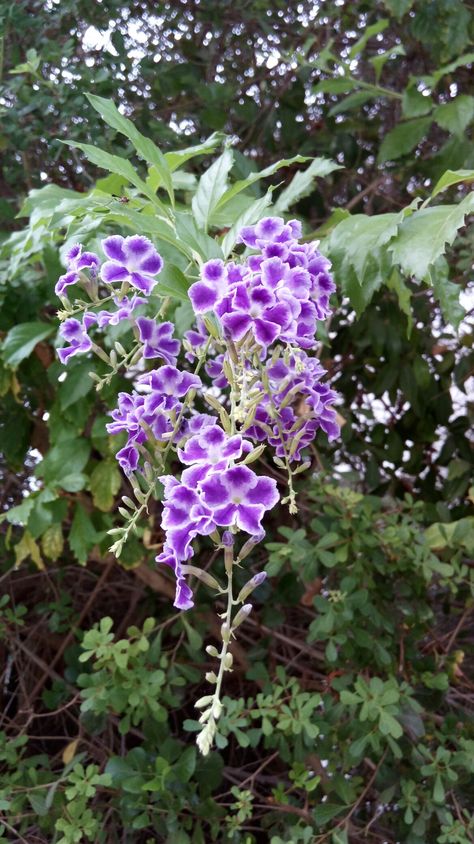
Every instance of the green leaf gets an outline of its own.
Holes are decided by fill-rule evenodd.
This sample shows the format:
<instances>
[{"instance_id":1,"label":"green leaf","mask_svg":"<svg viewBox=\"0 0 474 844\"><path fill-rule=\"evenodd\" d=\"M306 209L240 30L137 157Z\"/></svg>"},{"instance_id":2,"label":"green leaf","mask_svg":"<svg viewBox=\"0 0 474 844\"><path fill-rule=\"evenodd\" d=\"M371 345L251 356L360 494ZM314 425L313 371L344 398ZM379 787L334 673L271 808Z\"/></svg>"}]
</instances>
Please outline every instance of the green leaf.
<instances>
[{"instance_id":1,"label":"green leaf","mask_svg":"<svg viewBox=\"0 0 474 844\"><path fill-rule=\"evenodd\" d=\"M394 269L386 283L387 288L394 291L397 296L400 309L407 317L407 336L409 339L413 328L413 316L411 304L411 291L404 281L397 269Z\"/></svg>"},{"instance_id":2,"label":"green leaf","mask_svg":"<svg viewBox=\"0 0 474 844\"><path fill-rule=\"evenodd\" d=\"M159 276L159 282L155 290L158 295L169 296L184 301L188 301L188 290L190 285L181 269L172 264L166 262Z\"/></svg>"},{"instance_id":3,"label":"green leaf","mask_svg":"<svg viewBox=\"0 0 474 844\"><path fill-rule=\"evenodd\" d=\"M193 256L191 250L186 242L178 237L175 230L171 225L169 221L162 218L158 218L155 213L149 213L145 210L141 212L125 206L120 206L120 208L107 215L104 222L118 222L122 225L128 225L135 231L152 235L158 240L162 240L173 246L189 259Z\"/></svg>"},{"instance_id":4,"label":"green leaf","mask_svg":"<svg viewBox=\"0 0 474 844\"><path fill-rule=\"evenodd\" d=\"M452 102L440 105L435 110L433 115L434 119L439 126L456 135L462 137L466 128L474 118L474 97L467 95L458 95Z\"/></svg>"},{"instance_id":5,"label":"green leaf","mask_svg":"<svg viewBox=\"0 0 474 844\"><path fill-rule=\"evenodd\" d=\"M335 116L357 108L369 101L380 97L380 94L376 91L360 90L350 94L341 101L332 107L329 112L329 116Z\"/></svg>"},{"instance_id":6,"label":"green leaf","mask_svg":"<svg viewBox=\"0 0 474 844\"><path fill-rule=\"evenodd\" d=\"M91 367L90 361L78 363L66 370L66 378L61 384L58 392L61 409L65 410L90 392L93 386L93 382L89 374Z\"/></svg>"},{"instance_id":7,"label":"green leaf","mask_svg":"<svg viewBox=\"0 0 474 844\"><path fill-rule=\"evenodd\" d=\"M233 156L230 149L226 149L223 154L219 157L203 175L200 179L196 193L192 200L192 208L196 222L206 232L213 212L216 209L218 202L225 193L227 188L227 179L233 163Z\"/></svg>"},{"instance_id":8,"label":"green leaf","mask_svg":"<svg viewBox=\"0 0 474 844\"><path fill-rule=\"evenodd\" d=\"M349 78L338 78L334 79L322 80L312 87L312 93L315 94L325 93L336 94L346 93L352 90L357 86L357 82Z\"/></svg>"},{"instance_id":9,"label":"green leaf","mask_svg":"<svg viewBox=\"0 0 474 844\"><path fill-rule=\"evenodd\" d=\"M131 121L120 113L112 100L86 93L87 98L91 104L101 116L105 122L117 131L124 135L131 141L137 152L143 159L154 167L173 205L174 202L174 192L170 168L163 154L153 141L140 133Z\"/></svg>"},{"instance_id":10,"label":"green leaf","mask_svg":"<svg viewBox=\"0 0 474 844\"><path fill-rule=\"evenodd\" d=\"M77 504L75 508L74 515L68 539L70 547L75 556L80 564L84 565L87 561L88 554L92 549L102 538L103 534L97 532L89 516L81 505Z\"/></svg>"},{"instance_id":11,"label":"green leaf","mask_svg":"<svg viewBox=\"0 0 474 844\"><path fill-rule=\"evenodd\" d=\"M31 354L37 344L54 333L55 327L42 322L28 322L16 325L8 332L1 346L2 355L3 359L8 366L15 368L25 359Z\"/></svg>"},{"instance_id":12,"label":"green leaf","mask_svg":"<svg viewBox=\"0 0 474 844\"><path fill-rule=\"evenodd\" d=\"M272 188L264 196L253 201L251 205L239 216L224 237L221 244L224 257L227 258L231 252L237 240L238 235L242 227L255 224L263 217L266 210L271 203L272 195Z\"/></svg>"},{"instance_id":13,"label":"green leaf","mask_svg":"<svg viewBox=\"0 0 474 844\"><path fill-rule=\"evenodd\" d=\"M90 445L86 439L74 437L58 443L50 449L43 461L38 464L35 471L36 477L43 477L46 485L51 484L57 484L61 485L62 481L66 479L81 473L88 460L90 451Z\"/></svg>"},{"instance_id":14,"label":"green leaf","mask_svg":"<svg viewBox=\"0 0 474 844\"><path fill-rule=\"evenodd\" d=\"M186 243L192 258L192 251L196 252L204 261L214 258L222 258L223 256L221 248L216 240L205 233L200 229L192 215L186 212L176 212L176 230L180 241Z\"/></svg>"},{"instance_id":15,"label":"green leaf","mask_svg":"<svg viewBox=\"0 0 474 844\"><path fill-rule=\"evenodd\" d=\"M284 159L280 160L261 171L249 174L245 179L235 182L222 196L217 204L217 208L221 208L234 197L248 187L263 179L273 175L279 170L285 167L291 166L297 163L304 163L311 159L306 156L297 155L290 159Z\"/></svg>"},{"instance_id":16,"label":"green leaf","mask_svg":"<svg viewBox=\"0 0 474 844\"><path fill-rule=\"evenodd\" d=\"M85 154L89 161L99 167L124 178L138 189L143 195L148 197L161 211L166 216L166 209L147 185L139 176L132 164L126 159L109 153L97 147L87 144L69 141L63 142L68 145L81 150Z\"/></svg>"},{"instance_id":17,"label":"green leaf","mask_svg":"<svg viewBox=\"0 0 474 844\"><path fill-rule=\"evenodd\" d=\"M173 172L189 160L195 157L213 152L225 139L225 135L220 132L214 132L211 136L201 143L181 150L170 152L165 154L166 161L171 171Z\"/></svg>"},{"instance_id":18,"label":"green leaf","mask_svg":"<svg viewBox=\"0 0 474 844\"><path fill-rule=\"evenodd\" d=\"M384 0L384 4L392 14L394 14L400 20L413 6L414 0Z\"/></svg>"},{"instance_id":19,"label":"green leaf","mask_svg":"<svg viewBox=\"0 0 474 844\"><path fill-rule=\"evenodd\" d=\"M326 176L338 169L342 169L340 165L327 158L319 157L314 159L306 170L297 172L288 186L280 194L274 206L274 210L275 214L279 214L287 210L302 198L308 196L312 191L316 178Z\"/></svg>"},{"instance_id":20,"label":"green leaf","mask_svg":"<svg viewBox=\"0 0 474 844\"><path fill-rule=\"evenodd\" d=\"M90 488L93 498L94 505L103 511L110 511L113 506L115 497L119 490L121 485L121 474L114 458L110 458L102 461L96 465L90 477Z\"/></svg>"},{"instance_id":21,"label":"green leaf","mask_svg":"<svg viewBox=\"0 0 474 844\"><path fill-rule=\"evenodd\" d=\"M441 192L454 185L463 182L470 182L474 181L474 170L447 170L439 180L438 180L432 193L433 198Z\"/></svg>"},{"instance_id":22,"label":"green leaf","mask_svg":"<svg viewBox=\"0 0 474 844\"><path fill-rule=\"evenodd\" d=\"M458 205L447 205L421 209L405 219L400 227L398 236L389 248L392 253L394 262L400 265L405 273L421 280L425 278L430 267L445 252L446 246L452 244L457 234L459 228L463 227L466 214L472 213L474 206L474 193L469 195Z\"/></svg>"},{"instance_id":23,"label":"green leaf","mask_svg":"<svg viewBox=\"0 0 474 844\"><path fill-rule=\"evenodd\" d=\"M357 57L358 54L362 52L368 41L374 36L385 30L389 24L388 19L379 19L377 22L367 27L363 34L354 45L349 52L349 59L353 59Z\"/></svg>"},{"instance_id":24,"label":"green leaf","mask_svg":"<svg viewBox=\"0 0 474 844\"><path fill-rule=\"evenodd\" d=\"M340 805L328 803L322 803L315 808L314 814L315 820L318 827L322 826L329 822L348 808L344 805Z\"/></svg>"},{"instance_id":25,"label":"green leaf","mask_svg":"<svg viewBox=\"0 0 474 844\"><path fill-rule=\"evenodd\" d=\"M333 230L328 240L329 256L333 262L336 278L344 293L349 296L351 303L359 315L364 311L374 294L389 277L392 267L391 257L387 252L386 246L396 234L404 218L411 208L409 207L398 214L393 213L373 216L355 215L342 220Z\"/></svg>"},{"instance_id":26,"label":"green leaf","mask_svg":"<svg viewBox=\"0 0 474 844\"><path fill-rule=\"evenodd\" d=\"M429 271L429 277L436 297L439 302L442 314L446 321L457 329L465 316L466 312L459 299L461 290L460 286L449 279L449 267L446 261L440 257Z\"/></svg>"},{"instance_id":27,"label":"green leaf","mask_svg":"<svg viewBox=\"0 0 474 844\"><path fill-rule=\"evenodd\" d=\"M391 735L395 739L400 738L403 734L403 729L399 723L391 714L384 710L381 710L379 717L379 729L383 735Z\"/></svg>"},{"instance_id":28,"label":"green leaf","mask_svg":"<svg viewBox=\"0 0 474 844\"><path fill-rule=\"evenodd\" d=\"M422 116L428 114L433 109L433 102L431 97L424 95L421 91L417 90L416 86L413 84L405 89L402 100L402 113L407 119Z\"/></svg>"},{"instance_id":29,"label":"green leaf","mask_svg":"<svg viewBox=\"0 0 474 844\"><path fill-rule=\"evenodd\" d=\"M173 767L173 772L179 781L183 783L189 782L194 773L196 766L196 751L194 747L187 747L180 755L178 760Z\"/></svg>"},{"instance_id":30,"label":"green leaf","mask_svg":"<svg viewBox=\"0 0 474 844\"><path fill-rule=\"evenodd\" d=\"M371 58L370 57L370 62L374 68L375 72L376 83L378 84L384 67L387 62L392 60L398 56L407 54L402 44L397 44L386 51Z\"/></svg>"},{"instance_id":31,"label":"green leaf","mask_svg":"<svg viewBox=\"0 0 474 844\"><path fill-rule=\"evenodd\" d=\"M378 163L381 164L387 161L397 159L409 153L413 148L417 146L422 139L427 133L431 124L431 118L427 117L400 123L385 136L381 145L378 156Z\"/></svg>"}]
</instances>

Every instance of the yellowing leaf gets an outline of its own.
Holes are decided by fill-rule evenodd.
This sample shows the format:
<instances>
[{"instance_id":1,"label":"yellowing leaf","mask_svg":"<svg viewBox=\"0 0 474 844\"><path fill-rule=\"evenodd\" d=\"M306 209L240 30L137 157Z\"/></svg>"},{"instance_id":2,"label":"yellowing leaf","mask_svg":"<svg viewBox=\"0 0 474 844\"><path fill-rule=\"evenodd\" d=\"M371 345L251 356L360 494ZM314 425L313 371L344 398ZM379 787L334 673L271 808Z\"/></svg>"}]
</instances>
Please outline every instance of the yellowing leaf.
<instances>
[{"instance_id":1,"label":"yellowing leaf","mask_svg":"<svg viewBox=\"0 0 474 844\"><path fill-rule=\"evenodd\" d=\"M18 568L24 560L30 557L38 568L39 570L44 570L45 566L41 556L39 547L29 532L25 531L24 535L18 544L14 546L15 554L15 568Z\"/></svg>"},{"instance_id":2,"label":"yellowing leaf","mask_svg":"<svg viewBox=\"0 0 474 844\"><path fill-rule=\"evenodd\" d=\"M76 753L77 748L79 743L79 739L75 739L68 744L63 751L62 756L62 760L64 765L68 765L73 759Z\"/></svg>"}]
</instances>

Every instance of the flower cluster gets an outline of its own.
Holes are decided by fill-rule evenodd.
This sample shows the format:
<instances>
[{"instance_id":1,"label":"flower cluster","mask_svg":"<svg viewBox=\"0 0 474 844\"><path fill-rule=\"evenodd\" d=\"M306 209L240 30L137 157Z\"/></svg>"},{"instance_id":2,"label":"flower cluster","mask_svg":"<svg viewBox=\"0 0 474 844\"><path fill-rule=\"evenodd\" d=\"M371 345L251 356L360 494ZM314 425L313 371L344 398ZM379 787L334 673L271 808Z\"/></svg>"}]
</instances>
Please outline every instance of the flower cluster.
<instances>
[{"instance_id":1,"label":"flower cluster","mask_svg":"<svg viewBox=\"0 0 474 844\"><path fill-rule=\"evenodd\" d=\"M325 371L317 357L308 353L315 348L317 323L329 315L329 298L334 289L328 260L319 253L316 243L301 242L301 224L272 216L240 231L240 242L245 254L239 261L208 260L188 290L196 321L180 342L174 335L173 323L162 319L168 300L152 317L150 313L163 260L151 242L141 235L105 237L101 245L106 261L76 245L67 255L68 269L55 286L65 308L60 334L68 344L57 351L63 364L77 354L94 352L110 365L113 374L123 368L134 374L132 391L120 393L106 430L124 438L116 457L133 488L138 505L124 496L126 526L110 531L119 535L111 549L119 555L131 529L135 528L159 482L163 488L162 528L164 540L156 561L173 569L176 582L175 606L183 611L193 607L193 593L186 576L193 575L228 597L220 653L214 648L209 652L220 659L219 673L207 675L216 691L198 702L203 728L197 743L204 754L211 747L222 705L219 697L223 674L233 663L227 648L232 634L253 608L245 600L265 579L264 571L253 576L234 599L232 591L233 566L243 560L264 537L263 517L280 501L275 478L250 469L267 445L273 450L275 464L287 472L289 495L282 500L296 513L296 494L292 479L309 464L300 461L320 428L332 441L340 431L334 406L336 395L324 382ZM195 552L195 539L208 536L223 552L228 589L223 589L211 573L188 564ZM134 345L128 352L117 342L109 355L89 334L126 322L133 333ZM85 292L90 302L77 301L75 310L67 297L74 284ZM234 561L235 535L241 532L248 536Z\"/></svg>"}]
</instances>

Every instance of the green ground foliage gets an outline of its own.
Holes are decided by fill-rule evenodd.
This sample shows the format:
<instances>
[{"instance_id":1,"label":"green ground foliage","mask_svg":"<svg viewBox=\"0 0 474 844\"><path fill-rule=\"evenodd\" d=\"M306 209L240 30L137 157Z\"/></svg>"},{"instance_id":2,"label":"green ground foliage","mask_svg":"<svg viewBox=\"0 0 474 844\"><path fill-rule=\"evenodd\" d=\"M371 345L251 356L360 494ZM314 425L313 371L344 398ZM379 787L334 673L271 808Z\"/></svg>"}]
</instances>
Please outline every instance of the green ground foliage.
<instances>
[{"instance_id":1,"label":"green ground foliage","mask_svg":"<svg viewBox=\"0 0 474 844\"><path fill-rule=\"evenodd\" d=\"M0 842L129 844L229 842L233 844L467 844L474 841L474 630L473 350L472 279L474 147L474 7L460 0L355 0L351 2L156 2L22 0L0 4L3 68L0 86L2 189L0 203L0 365L1 587ZM91 246L107 233L141 231L153 239L168 263L156 291L169 297L169 316L181 336L191 323L186 268L194 261L232 252L237 228L270 212L302 218L305 238L317 239L333 263L338 290L334 316L321 332L321 359L341 397L342 439L329 447L322 436L308 454L313 470L299 481L299 514L291 517L281 508L268 516L266 542L248 558L240 579L264 568L270 577L255 593L255 612L239 630L217 749L204 759L195 752L196 699L208 691L201 678L212 666L203 648L214 641L216 610L206 587L196 584L197 608L181 615L171 607L175 585L153 561L162 541L156 500L117 560L108 552L110 529L121 524L119 497L131 493L113 458L119 445L104 430L118 390L130 387L120 370L98 394L88 372L104 377L101 361L75 358L66 370L54 356L58 325L54 289L67 244L80 240ZM207 565L212 546L201 538L196 564ZM266 462L264 470L279 479L279 469Z\"/></svg>"}]
</instances>

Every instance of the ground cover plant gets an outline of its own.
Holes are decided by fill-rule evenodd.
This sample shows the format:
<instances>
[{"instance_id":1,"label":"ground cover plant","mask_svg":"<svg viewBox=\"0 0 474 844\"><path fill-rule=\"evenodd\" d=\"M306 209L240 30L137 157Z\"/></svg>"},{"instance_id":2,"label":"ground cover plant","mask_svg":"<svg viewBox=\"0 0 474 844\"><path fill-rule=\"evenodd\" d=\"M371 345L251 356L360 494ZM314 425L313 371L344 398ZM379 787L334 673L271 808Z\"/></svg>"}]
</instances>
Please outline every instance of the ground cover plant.
<instances>
[{"instance_id":1,"label":"ground cover plant","mask_svg":"<svg viewBox=\"0 0 474 844\"><path fill-rule=\"evenodd\" d=\"M3 711L1 729L0 840L38 842L360 842L469 842L474 840L472 695L473 515L472 448L472 320L468 311L472 248L472 11L466 3L370 3L272 8L263 2L238 12L228 4L163 4L158 11L113 2L90 8L19 3L5 13L4 135L0 413L3 489L0 621ZM15 33L36 11L26 50ZM111 39L113 50L86 46L98 37Z\"/></svg>"}]
</instances>

